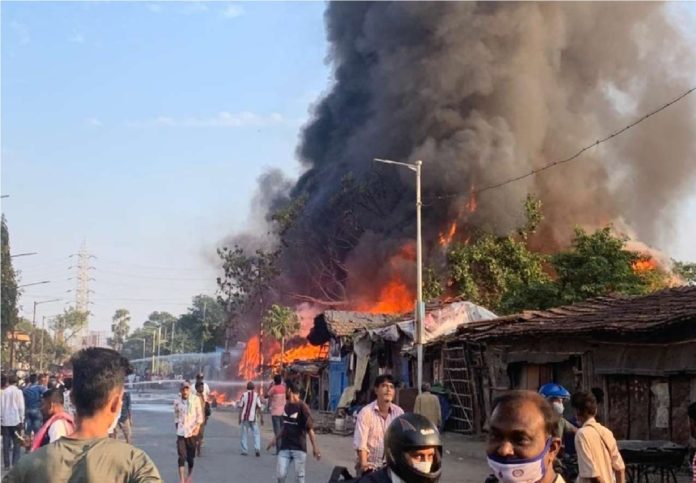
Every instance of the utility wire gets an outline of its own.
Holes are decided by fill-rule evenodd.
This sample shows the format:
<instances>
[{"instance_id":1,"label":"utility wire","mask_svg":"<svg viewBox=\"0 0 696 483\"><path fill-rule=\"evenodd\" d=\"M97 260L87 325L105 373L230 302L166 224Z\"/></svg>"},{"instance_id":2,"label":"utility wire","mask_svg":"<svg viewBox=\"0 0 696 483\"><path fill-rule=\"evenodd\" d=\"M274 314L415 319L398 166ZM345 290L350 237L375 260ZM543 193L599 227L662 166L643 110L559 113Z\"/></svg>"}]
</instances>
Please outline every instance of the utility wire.
<instances>
[{"instance_id":1,"label":"utility wire","mask_svg":"<svg viewBox=\"0 0 696 483\"><path fill-rule=\"evenodd\" d=\"M689 89L670 101L658 108L646 114L640 118L626 126L582 148L574 154L564 159L557 160L518 176L493 184L477 189L471 190L468 194L479 194L486 191L498 188L503 186L529 177L546 170L565 163L572 161L580 156L587 151L622 134L656 114L666 109L696 91L696 86ZM461 192L436 196L429 200L444 199L463 196Z\"/></svg>"}]
</instances>

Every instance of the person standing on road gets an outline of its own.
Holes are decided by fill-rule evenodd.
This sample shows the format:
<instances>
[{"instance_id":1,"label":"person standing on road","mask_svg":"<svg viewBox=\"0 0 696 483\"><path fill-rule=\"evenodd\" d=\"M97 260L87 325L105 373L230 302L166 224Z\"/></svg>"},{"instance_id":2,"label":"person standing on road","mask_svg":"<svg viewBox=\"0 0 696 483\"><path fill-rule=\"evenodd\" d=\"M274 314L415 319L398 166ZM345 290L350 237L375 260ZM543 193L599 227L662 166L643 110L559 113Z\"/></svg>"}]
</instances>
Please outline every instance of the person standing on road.
<instances>
[{"instance_id":1,"label":"person standing on road","mask_svg":"<svg viewBox=\"0 0 696 483\"><path fill-rule=\"evenodd\" d=\"M277 459L277 477L278 483L285 483L290 463L293 462L295 471L296 483L305 483L306 447L306 440L308 435L311 443L314 457L319 460L321 456L317 446L310 409L300 398L299 389L294 383L287 383L287 394L288 402L284 405L283 420L283 426L279 435L274 438L268 445L267 450L275 446L280 448Z\"/></svg>"},{"instance_id":2,"label":"person standing on road","mask_svg":"<svg viewBox=\"0 0 696 483\"><path fill-rule=\"evenodd\" d=\"M64 392L60 389L55 388L47 390L43 393L41 410L43 418L45 422L40 429L36 433L32 442L30 451L35 451L48 444L56 441L65 436L72 434L75 428L73 417L64 410Z\"/></svg>"},{"instance_id":3,"label":"person standing on road","mask_svg":"<svg viewBox=\"0 0 696 483\"><path fill-rule=\"evenodd\" d=\"M25 403L22 391L17 387L18 379L16 375L10 375L8 379L8 386L2 391L2 395L0 399L0 421L2 440L3 466L6 470L17 464L21 455L21 447L20 436L23 430L24 417L25 413ZM10 453L12 457L10 460Z\"/></svg>"},{"instance_id":4,"label":"person standing on road","mask_svg":"<svg viewBox=\"0 0 696 483\"><path fill-rule=\"evenodd\" d=\"M112 349L92 347L77 352L71 359L70 363L73 368L73 388L71 394L77 415L75 432L41 448L24 457L4 479L2 483L89 482L161 483L162 479L156 467L145 452L126 443L108 437L109 429L116 425L120 415L125 377L132 369L128 360Z\"/></svg>"},{"instance_id":5,"label":"person standing on road","mask_svg":"<svg viewBox=\"0 0 696 483\"><path fill-rule=\"evenodd\" d=\"M424 416L432 422L437 428L441 428L442 424L442 419L440 403L438 397L430 392L432 386L428 383L424 383L421 388L421 393L416 398L413 412Z\"/></svg>"},{"instance_id":6,"label":"person standing on road","mask_svg":"<svg viewBox=\"0 0 696 483\"><path fill-rule=\"evenodd\" d=\"M594 419L597 412L597 404L595 396L590 392L580 391L571 396L571 405L576 413L577 420L581 425L575 436L575 445L577 453L579 474L578 483L625 483L625 466L612 432Z\"/></svg>"},{"instance_id":7,"label":"person standing on road","mask_svg":"<svg viewBox=\"0 0 696 483\"><path fill-rule=\"evenodd\" d=\"M187 381L183 381L180 387L180 395L174 402L174 409L177 438L178 470L180 483L191 483L194 466L196 443L197 438L200 427L203 422L203 414L199 398L190 394L190 383ZM186 477L184 468L185 462L188 466L188 474Z\"/></svg>"},{"instance_id":8,"label":"person standing on road","mask_svg":"<svg viewBox=\"0 0 696 483\"><path fill-rule=\"evenodd\" d=\"M46 384L46 375L31 374L29 377L29 385L23 391L25 406L25 430L27 434L34 434L38 432L42 425L43 421L41 410L42 402L42 396L47 389Z\"/></svg>"},{"instance_id":9,"label":"person standing on road","mask_svg":"<svg viewBox=\"0 0 696 483\"><path fill-rule=\"evenodd\" d=\"M260 434L259 423L263 425L262 407L260 397L254 390L255 386L250 380L247 384L247 390L242 395L238 404L240 408L239 415L239 422L241 430L240 443L242 455L248 455L247 438L249 431L253 434L255 453L257 457L260 457Z\"/></svg>"},{"instance_id":10,"label":"person standing on road","mask_svg":"<svg viewBox=\"0 0 696 483\"><path fill-rule=\"evenodd\" d=\"M198 385L200 382L203 386L203 395L205 399L206 402L211 402L209 401L210 395L210 389L208 384L204 382L204 374L199 372L196 376L196 380L195 385Z\"/></svg>"},{"instance_id":11,"label":"person standing on road","mask_svg":"<svg viewBox=\"0 0 696 483\"><path fill-rule=\"evenodd\" d=\"M548 483L566 483L561 475L554 472L553 463L561 447L560 437L557 433L559 415L543 397L532 391L515 390L507 392L495 399L492 404L493 410L489 420L490 427L486 449L488 464L497 480L504 483L525 483L529 482Z\"/></svg>"},{"instance_id":12,"label":"person standing on road","mask_svg":"<svg viewBox=\"0 0 696 483\"><path fill-rule=\"evenodd\" d=\"M276 374L273 379L273 383L267 394L269 401L273 430L276 441L276 455L280 450L280 440L278 437L283 429L283 417L286 401L286 394L287 388L282 382L282 378L280 374Z\"/></svg>"},{"instance_id":13,"label":"person standing on road","mask_svg":"<svg viewBox=\"0 0 696 483\"><path fill-rule=\"evenodd\" d=\"M384 464L384 437L386 430L394 419L404 414L403 410L392 402L395 395L395 384L392 375L385 374L377 377L374 384L374 389L377 399L363 408L358 414L354 431L353 445L358 457L357 470L361 474L381 468Z\"/></svg>"},{"instance_id":14,"label":"person standing on road","mask_svg":"<svg viewBox=\"0 0 696 483\"><path fill-rule=\"evenodd\" d=\"M123 402L120 416L117 424L110 436L115 439L118 439L117 429L121 431L127 444L132 444L132 423L131 400L130 391L124 390L123 397Z\"/></svg>"}]
</instances>

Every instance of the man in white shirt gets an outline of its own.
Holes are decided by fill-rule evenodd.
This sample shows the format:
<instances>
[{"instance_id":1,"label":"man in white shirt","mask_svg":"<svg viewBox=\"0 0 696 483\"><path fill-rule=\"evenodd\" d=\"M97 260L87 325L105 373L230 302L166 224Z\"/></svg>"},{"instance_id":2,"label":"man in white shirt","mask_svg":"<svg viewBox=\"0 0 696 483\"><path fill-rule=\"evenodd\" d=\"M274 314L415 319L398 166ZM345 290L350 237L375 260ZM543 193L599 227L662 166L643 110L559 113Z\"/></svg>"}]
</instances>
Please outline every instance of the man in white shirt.
<instances>
[{"instance_id":1,"label":"man in white shirt","mask_svg":"<svg viewBox=\"0 0 696 483\"><path fill-rule=\"evenodd\" d=\"M174 411L177 436L178 470L180 483L191 483L196 449L196 442L198 433L201 425L204 421L203 414L199 398L191 395L190 383L187 380L181 383L180 392L180 396L174 402ZM188 475L185 477L184 465L186 462L188 466Z\"/></svg>"},{"instance_id":2,"label":"man in white shirt","mask_svg":"<svg viewBox=\"0 0 696 483\"><path fill-rule=\"evenodd\" d=\"M18 379L16 375L10 375L8 379L9 386L3 390L0 399L0 422L3 446L2 450L4 468L8 470L18 462L21 455L21 449L19 436L22 432L24 420L25 408L24 397L22 392L17 386ZM12 457L10 461L10 452L12 452Z\"/></svg>"},{"instance_id":3,"label":"man in white shirt","mask_svg":"<svg viewBox=\"0 0 696 483\"><path fill-rule=\"evenodd\" d=\"M260 457L260 435L259 424L257 421L257 415L263 425L263 419L261 411L262 407L261 401L259 396L254 390L254 382L247 382L247 391L243 393L238 404L240 408L239 417L239 422L241 430L241 455L248 455L247 442L247 438L248 432L252 432L254 439L255 456Z\"/></svg>"}]
</instances>

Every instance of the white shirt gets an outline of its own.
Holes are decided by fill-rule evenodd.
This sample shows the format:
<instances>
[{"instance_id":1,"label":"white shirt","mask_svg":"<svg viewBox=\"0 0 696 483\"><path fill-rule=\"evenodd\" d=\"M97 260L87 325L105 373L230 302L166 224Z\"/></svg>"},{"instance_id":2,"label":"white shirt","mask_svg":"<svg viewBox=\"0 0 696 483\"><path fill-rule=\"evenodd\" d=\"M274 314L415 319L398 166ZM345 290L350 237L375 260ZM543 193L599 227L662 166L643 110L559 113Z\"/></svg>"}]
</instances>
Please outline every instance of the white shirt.
<instances>
[{"instance_id":1,"label":"white shirt","mask_svg":"<svg viewBox=\"0 0 696 483\"><path fill-rule=\"evenodd\" d=\"M241 421L256 421L257 409L262 409L260 398L257 393L252 390L247 390L242 395L238 404L240 408L241 416Z\"/></svg>"},{"instance_id":2,"label":"white shirt","mask_svg":"<svg viewBox=\"0 0 696 483\"><path fill-rule=\"evenodd\" d=\"M190 395L186 400L179 397L174 401L174 405L175 421L177 425L177 436L182 436L186 438L193 436L193 432L197 426L203 423L203 413L200 402L200 397Z\"/></svg>"},{"instance_id":3,"label":"white shirt","mask_svg":"<svg viewBox=\"0 0 696 483\"><path fill-rule=\"evenodd\" d=\"M25 405L22 391L15 385L11 385L4 389L0 398L0 426L18 426L24 421Z\"/></svg>"},{"instance_id":4,"label":"white shirt","mask_svg":"<svg viewBox=\"0 0 696 483\"><path fill-rule=\"evenodd\" d=\"M50 426L48 431L49 439L49 443L56 441L64 436L68 436L69 433L67 424L65 420L58 419Z\"/></svg>"}]
</instances>

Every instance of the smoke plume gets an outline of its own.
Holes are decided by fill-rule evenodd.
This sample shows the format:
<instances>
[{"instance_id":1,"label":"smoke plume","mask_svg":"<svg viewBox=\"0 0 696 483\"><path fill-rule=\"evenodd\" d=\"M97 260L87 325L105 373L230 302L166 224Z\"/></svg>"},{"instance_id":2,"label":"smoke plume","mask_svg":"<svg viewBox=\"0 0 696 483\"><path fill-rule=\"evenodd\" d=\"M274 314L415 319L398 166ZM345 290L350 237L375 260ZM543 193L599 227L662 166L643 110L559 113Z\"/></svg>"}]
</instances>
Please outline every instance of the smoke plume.
<instances>
[{"instance_id":1,"label":"smoke plume","mask_svg":"<svg viewBox=\"0 0 696 483\"><path fill-rule=\"evenodd\" d=\"M373 163L374 157L407 161L423 160L424 237L427 256L438 250L437 237L454 220L464 231L482 228L502 233L521 224L523 199L529 192L543 200L545 220L540 234L551 247L566 244L575 224L595 228L621 218L645 242L659 246L669 235L676 202L694 187L695 101L690 97L570 163L480 194L472 211L471 191L524 173L571 154L685 91L694 81L694 52L663 4L618 2L508 3L428 2L368 3L340 2L327 5L326 24L334 82L328 94L315 106L312 120L304 129L297 156L307 169L287 195L264 200L264 206L281 206L299 198L305 203L293 228L285 235L288 242L283 260L286 293L303 293L321 300L369 299L396 269L412 285L412 258L397 254L415 238L414 176L410 170Z\"/></svg>"}]
</instances>

